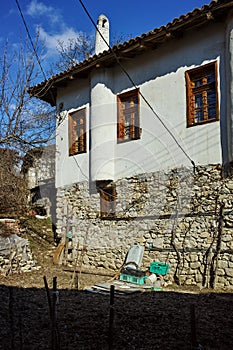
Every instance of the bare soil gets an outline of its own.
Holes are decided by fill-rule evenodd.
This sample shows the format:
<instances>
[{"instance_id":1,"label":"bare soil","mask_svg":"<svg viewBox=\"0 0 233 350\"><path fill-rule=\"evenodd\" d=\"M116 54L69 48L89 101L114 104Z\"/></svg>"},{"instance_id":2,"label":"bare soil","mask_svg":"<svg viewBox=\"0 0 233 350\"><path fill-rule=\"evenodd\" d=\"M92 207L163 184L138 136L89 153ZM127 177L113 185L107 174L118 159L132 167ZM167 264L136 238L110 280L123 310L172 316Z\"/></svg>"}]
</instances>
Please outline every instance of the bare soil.
<instances>
[{"instance_id":1,"label":"bare soil","mask_svg":"<svg viewBox=\"0 0 233 350\"><path fill-rule=\"evenodd\" d=\"M35 223L24 222L27 228L22 234L30 240L34 257L41 269L36 271L0 277L0 291L1 295L0 314L0 349L14 349L33 350L60 349L64 350L79 349L114 349L118 350L127 349L146 349L150 350L159 349L163 350L176 349L192 349L192 337L195 333L191 331L191 309L195 307L195 321L197 342L207 350L226 350L233 349L233 294L219 291L200 291L196 289L188 290L174 285L159 292L153 291L130 295L115 295L114 304L110 307L110 294L96 294L87 292L82 289L86 286L90 286L96 283L109 281L109 277L90 274L80 274L79 279L79 289L70 288L72 273L66 271L62 268L53 264L53 256L55 248L51 231L43 223L42 227L37 228ZM50 289L49 295L52 301L52 278L57 277L57 288L59 292L59 304L55 306L56 314L56 322L52 329L47 296L44 281L45 275ZM113 320L112 332L109 327L110 313Z\"/></svg>"}]
</instances>

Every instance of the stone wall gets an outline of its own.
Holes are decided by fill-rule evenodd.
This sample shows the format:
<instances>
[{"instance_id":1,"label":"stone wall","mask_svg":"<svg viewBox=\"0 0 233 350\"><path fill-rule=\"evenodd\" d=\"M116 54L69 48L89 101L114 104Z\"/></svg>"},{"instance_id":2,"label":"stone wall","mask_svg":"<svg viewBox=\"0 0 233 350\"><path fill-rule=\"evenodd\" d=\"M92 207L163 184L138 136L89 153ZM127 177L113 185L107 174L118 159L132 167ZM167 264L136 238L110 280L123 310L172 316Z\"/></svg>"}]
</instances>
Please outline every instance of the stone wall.
<instances>
[{"instance_id":1,"label":"stone wall","mask_svg":"<svg viewBox=\"0 0 233 350\"><path fill-rule=\"evenodd\" d=\"M23 238L18 235L20 233L18 220L10 219L1 219L0 222L0 275L6 276L12 273L28 272L30 271L37 270L41 267L36 265L36 263L33 259L31 251L29 247L29 241Z\"/></svg>"},{"instance_id":2,"label":"stone wall","mask_svg":"<svg viewBox=\"0 0 233 350\"><path fill-rule=\"evenodd\" d=\"M232 207L233 195L233 177L223 178L223 168L219 165L211 165L194 168L180 168L165 172L160 172L140 175L116 181L116 217L101 219L100 212L100 196L95 186L87 182L76 184L72 186L58 189L57 196L57 233L60 237L68 235L70 248L67 257L67 262L73 262L77 254L77 243L81 247L86 244L87 251L84 257L84 266L88 268L103 268L115 270L119 269L124 262L128 249L134 242L138 242L145 247L142 269L147 269L153 260L170 263L170 270L168 279L179 284L194 284L200 287L233 288L233 211Z\"/></svg>"}]
</instances>

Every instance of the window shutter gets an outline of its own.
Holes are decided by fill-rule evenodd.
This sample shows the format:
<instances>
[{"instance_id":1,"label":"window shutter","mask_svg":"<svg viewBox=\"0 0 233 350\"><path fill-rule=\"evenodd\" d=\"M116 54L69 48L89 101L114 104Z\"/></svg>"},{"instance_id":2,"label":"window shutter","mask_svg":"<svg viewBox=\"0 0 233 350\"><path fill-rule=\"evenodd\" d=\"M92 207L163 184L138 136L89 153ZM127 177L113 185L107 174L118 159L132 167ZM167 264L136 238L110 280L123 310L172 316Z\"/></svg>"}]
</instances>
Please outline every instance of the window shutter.
<instances>
[{"instance_id":1,"label":"window shutter","mask_svg":"<svg viewBox=\"0 0 233 350\"><path fill-rule=\"evenodd\" d=\"M120 139L124 139L125 135L125 119L123 111L123 105L119 100L118 105L118 116L117 133L117 138Z\"/></svg>"},{"instance_id":2,"label":"window shutter","mask_svg":"<svg viewBox=\"0 0 233 350\"><path fill-rule=\"evenodd\" d=\"M100 198L100 205L101 217L112 217L115 215L116 205L116 186L114 185L108 185L101 188L99 188Z\"/></svg>"},{"instance_id":3,"label":"window shutter","mask_svg":"<svg viewBox=\"0 0 233 350\"><path fill-rule=\"evenodd\" d=\"M110 204L109 199L108 193L103 189L100 189L101 204L100 207L101 205L100 211L101 209L101 215L102 217L106 217L108 215L109 211Z\"/></svg>"},{"instance_id":4,"label":"window shutter","mask_svg":"<svg viewBox=\"0 0 233 350\"><path fill-rule=\"evenodd\" d=\"M71 115L70 117L69 115L69 154L72 155L76 153L77 149L77 139L76 130L75 125L76 127L76 123Z\"/></svg>"}]
</instances>

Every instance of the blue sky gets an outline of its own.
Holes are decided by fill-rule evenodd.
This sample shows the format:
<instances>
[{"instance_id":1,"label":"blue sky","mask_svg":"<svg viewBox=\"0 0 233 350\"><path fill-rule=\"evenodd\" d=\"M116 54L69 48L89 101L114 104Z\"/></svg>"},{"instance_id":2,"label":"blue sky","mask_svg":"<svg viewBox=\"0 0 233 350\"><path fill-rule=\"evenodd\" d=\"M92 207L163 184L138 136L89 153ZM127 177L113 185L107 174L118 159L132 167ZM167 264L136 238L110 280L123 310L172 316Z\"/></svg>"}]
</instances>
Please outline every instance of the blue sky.
<instances>
[{"instance_id":1,"label":"blue sky","mask_svg":"<svg viewBox=\"0 0 233 350\"><path fill-rule=\"evenodd\" d=\"M130 35L134 37L160 26L166 24L182 14L185 14L197 7L201 7L211 1L207 0L106 0L82 0L95 21L101 13L105 14L109 19L110 23L110 34L117 36L121 34ZM94 28L78 0L18 0L29 29L32 38L34 38L37 26L40 26L40 36L45 42L47 59L56 59L56 48L58 40L66 41L67 39L77 36L80 31L90 33L94 33ZM18 43L20 38L25 38L27 34L18 10L17 5L15 0L0 0L0 50L3 46L4 42L8 39L10 47Z\"/></svg>"}]
</instances>

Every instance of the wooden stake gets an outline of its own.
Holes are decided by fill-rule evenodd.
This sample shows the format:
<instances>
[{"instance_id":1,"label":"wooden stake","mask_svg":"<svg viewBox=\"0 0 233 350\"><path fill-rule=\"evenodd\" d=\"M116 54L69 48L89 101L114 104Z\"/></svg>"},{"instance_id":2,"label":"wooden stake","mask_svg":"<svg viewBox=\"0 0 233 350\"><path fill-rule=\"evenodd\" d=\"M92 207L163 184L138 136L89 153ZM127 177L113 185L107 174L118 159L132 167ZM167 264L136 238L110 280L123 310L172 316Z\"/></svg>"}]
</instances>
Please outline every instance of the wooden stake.
<instances>
[{"instance_id":1,"label":"wooden stake","mask_svg":"<svg viewBox=\"0 0 233 350\"><path fill-rule=\"evenodd\" d=\"M52 307L50 295L48 286L46 276L44 276L43 279L44 279L44 283L47 297L47 299L49 307L49 311L50 319L52 319Z\"/></svg>"},{"instance_id":2,"label":"wooden stake","mask_svg":"<svg viewBox=\"0 0 233 350\"><path fill-rule=\"evenodd\" d=\"M52 321L51 319L52 327L52 349L55 350L60 350L60 345L58 333L57 320L57 277L54 277L53 280L53 296L52 301L53 299L52 306Z\"/></svg>"},{"instance_id":3,"label":"wooden stake","mask_svg":"<svg viewBox=\"0 0 233 350\"><path fill-rule=\"evenodd\" d=\"M115 287L116 286L112 285L110 287L110 307L109 324L109 346L109 350L112 350L113 348L113 333L114 315L114 295Z\"/></svg>"}]
</instances>

